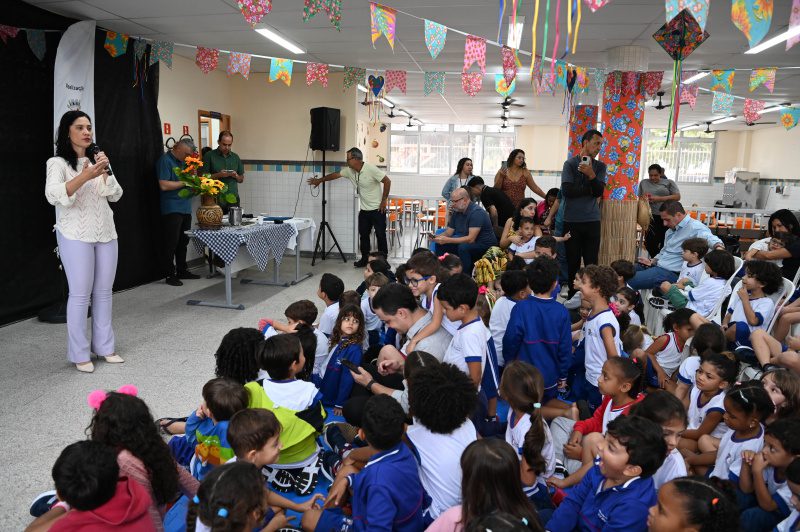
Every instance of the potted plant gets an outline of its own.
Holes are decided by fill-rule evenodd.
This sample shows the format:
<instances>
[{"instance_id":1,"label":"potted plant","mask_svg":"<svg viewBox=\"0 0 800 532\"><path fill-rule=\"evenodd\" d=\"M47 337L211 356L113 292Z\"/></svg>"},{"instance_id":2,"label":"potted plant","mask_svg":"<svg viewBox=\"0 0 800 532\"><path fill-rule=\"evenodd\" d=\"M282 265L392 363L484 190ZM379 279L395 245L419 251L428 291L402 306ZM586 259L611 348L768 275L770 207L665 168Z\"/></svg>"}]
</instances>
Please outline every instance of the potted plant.
<instances>
[{"instance_id":1,"label":"potted plant","mask_svg":"<svg viewBox=\"0 0 800 532\"><path fill-rule=\"evenodd\" d=\"M173 172L185 186L177 193L182 199L200 195L201 199L201 204L196 213L198 224L201 229L217 229L221 227L223 214L221 207L217 203L219 198L228 203L236 202L236 196L228 191L228 186L221 181L211 178L210 174L198 175L198 169L203 166L203 161L195 154L185 157L185 168L174 167Z\"/></svg>"}]
</instances>

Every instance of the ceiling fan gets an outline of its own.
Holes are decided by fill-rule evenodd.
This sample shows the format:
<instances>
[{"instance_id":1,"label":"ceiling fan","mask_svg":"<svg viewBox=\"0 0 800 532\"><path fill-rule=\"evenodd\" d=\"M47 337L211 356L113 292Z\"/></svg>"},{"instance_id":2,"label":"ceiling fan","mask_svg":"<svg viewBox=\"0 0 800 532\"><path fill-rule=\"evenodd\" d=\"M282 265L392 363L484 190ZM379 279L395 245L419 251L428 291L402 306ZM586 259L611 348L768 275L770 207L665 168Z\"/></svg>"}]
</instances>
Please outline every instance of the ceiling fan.
<instances>
[{"instance_id":1,"label":"ceiling fan","mask_svg":"<svg viewBox=\"0 0 800 532\"><path fill-rule=\"evenodd\" d=\"M522 104L515 103L516 101L517 100L509 97L505 97L500 103L500 104L503 109L507 109L510 107L524 107L524 105Z\"/></svg>"},{"instance_id":2,"label":"ceiling fan","mask_svg":"<svg viewBox=\"0 0 800 532\"><path fill-rule=\"evenodd\" d=\"M749 122L745 121L745 124L749 127L755 126L758 125L773 125L779 123L775 121L771 122Z\"/></svg>"},{"instance_id":3,"label":"ceiling fan","mask_svg":"<svg viewBox=\"0 0 800 532\"><path fill-rule=\"evenodd\" d=\"M663 91L659 91L655 94L658 96L658 101L657 105L651 107L654 109L659 110L661 110L672 106L672 103L664 104L663 105L662 98L665 94L665 92Z\"/></svg>"}]
</instances>

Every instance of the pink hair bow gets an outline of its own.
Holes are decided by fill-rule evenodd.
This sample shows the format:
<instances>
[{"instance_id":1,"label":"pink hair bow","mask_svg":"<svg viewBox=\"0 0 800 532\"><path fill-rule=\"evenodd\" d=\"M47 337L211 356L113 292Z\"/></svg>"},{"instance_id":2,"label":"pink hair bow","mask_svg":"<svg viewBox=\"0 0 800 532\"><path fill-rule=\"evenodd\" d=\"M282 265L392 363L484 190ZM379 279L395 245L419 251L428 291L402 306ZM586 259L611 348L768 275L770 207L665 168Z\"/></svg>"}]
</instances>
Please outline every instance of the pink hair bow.
<instances>
[{"instance_id":1,"label":"pink hair bow","mask_svg":"<svg viewBox=\"0 0 800 532\"><path fill-rule=\"evenodd\" d=\"M102 404L108 396L108 393L104 390L98 390L91 391L87 398L87 402L92 409L97 410L101 407ZM119 393L134 396L134 397L138 396L138 388L134 385L128 384L120 387L117 391Z\"/></svg>"},{"instance_id":2,"label":"pink hair bow","mask_svg":"<svg viewBox=\"0 0 800 532\"><path fill-rule=\"evenodd\" d=\"M609 304L609 308L615 316L615 317L619 317L621 313L616 303L614 302L610 302Z\"/></svg>"},{"instance_id":3,"label":"pink hair bow","mask_svg":"<svg viewBox=\"0 0 800 532\"><path fill-rule=\"evenodd\" d=\"M479 295L485 295L488 291L487 287L483 285L479 287Z\"/></svg>"},{"instance_id":4,"label":"pink hair bow","mask_svg":"<svg viewBox=\"0 0 800 532\"><path fill-rule=\"evenodd\" d=\"M442 261L450 254L448 253L444 253L444 254L438 257L439 262L440 261Z\"/></svg>"}]
</instances>

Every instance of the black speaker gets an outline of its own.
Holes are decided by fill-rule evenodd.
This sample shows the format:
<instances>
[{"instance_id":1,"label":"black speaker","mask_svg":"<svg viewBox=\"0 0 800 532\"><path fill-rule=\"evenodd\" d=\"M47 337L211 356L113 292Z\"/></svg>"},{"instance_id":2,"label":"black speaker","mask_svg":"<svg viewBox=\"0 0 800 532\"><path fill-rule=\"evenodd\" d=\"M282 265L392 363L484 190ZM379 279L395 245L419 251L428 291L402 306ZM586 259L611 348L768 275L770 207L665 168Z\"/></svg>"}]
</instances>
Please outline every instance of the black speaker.
<instances>
[{"instance_id":1,"label":"black speaker","mask_svg":"<svg viewBox=\"0 0 800 532\"><path fill-rule=\"evenodd\" d=\"M313 150L339 151L340 124L340 110L338 109L323 107L319 107L310 109L311 121L311 134L309 146Z\"/></svg>"}]
</instances>

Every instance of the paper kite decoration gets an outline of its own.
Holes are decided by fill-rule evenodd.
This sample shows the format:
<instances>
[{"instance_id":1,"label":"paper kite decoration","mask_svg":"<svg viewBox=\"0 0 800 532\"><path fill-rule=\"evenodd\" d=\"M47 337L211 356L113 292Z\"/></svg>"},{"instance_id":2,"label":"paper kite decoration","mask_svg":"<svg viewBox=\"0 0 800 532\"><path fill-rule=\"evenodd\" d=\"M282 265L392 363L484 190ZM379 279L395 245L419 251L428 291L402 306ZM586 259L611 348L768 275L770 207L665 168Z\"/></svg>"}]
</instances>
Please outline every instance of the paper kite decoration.
<instances>
[{"instance_id":1,"label":"paper kite decoration","mask_svg":"<svg viewBox=\"0 0 800 532\"><path fill-rule=\"evenodd\" d=\"M404 94L406 94L407 72L399 70L388 70L385 72L386 84L385 89L387 96L391 91L392 89L397 88Z\"/></svg>"},{"instance_id":2,"label":"paper kite decoration","mask_svg":"<svg viewBox=\"0 0 800 532\"><path fill-rule=\"evenodd\" d=\"M790 130L796 126L800 120L800 108L789 107L791 108L786 108L781 112L780 119L780 123L784 126L786 130Z\"/></svg>"},{"instance_id":3,"label":"paper kite decoration","mask_svg":"<svg viewBox=\"0 0 800 532\"><path fill-rule=\"evenodd\" d=\"M219 54L219 50L210 48L198 47L196 53L196 57L195 62L199 69L205 74L207 74L216 69L218 65Z\"/></svg>"},{"instance_id":4,"label":"paper kite decoration","mask_svg":"<svg viewBox=\"0 0 800 532\"><path fill-rule=\"evenodd\" d=\"M267 14L271 11L272 5L271 0L238 0L238 6L244 18L251 26L255 26Z\"/></svg>"},{"instance_id":5,"label":"paper kite decoration","mask_svg":"<svg viewBox=\"0 0 800 532\"><path fill-rule=\"evenodd\" d=\"M278 80L282 81L289 87L291 84L293 65L293 61L288 59L274 58L270 61L269 83Z\"/></svg>"},{"instance_id":6,"label":"paper kite decoration","mask_svg":"<svg viewBox=\"0 0 800 532\"><path fill-rule=\"evenodd\" d=\"M327 13L331 24L339 31L341 31L341 0L305 0L305 4L303 12L303 18L304 22L308 22L308 20L314 17L318 12L323 11Z\"/></svg>"},{"instance_id":7,"label":"paper kite decoration","mask_svg":"<svg viewBox=\"0 0 800 532\"><path fill-rule=\"evenodd\" d=\"M758 44L767 34L771 24L773 13L773 0L732 0L731 15L731 19L733 23L747 38L751 48Z\"/></svg>"},{"instance_id":8,"label":"paper kite decoration","mask_svg":"<svg viewBox=\"0 0 800 532\"><path fill-rule=\"evenodd\" d=\"M314 81L319 81L325 89L328 85L329 66L327 64L313 63L311 62L307 64L306 77L306 83L309 87Z\"/></svg>"},{"instance_id":9,"label":"paper kite decoration","mask_svg":"<svg viewBox=\"0 0 800 532\"><path fill-rule=\"evenodd\" d=\"M393 51L394 45L396 25L396 11L393 9L374 2L370 2L371 26L371 38L374 49L376 40L383 34L389 43Z\"/></svg>"}]
</instances>

